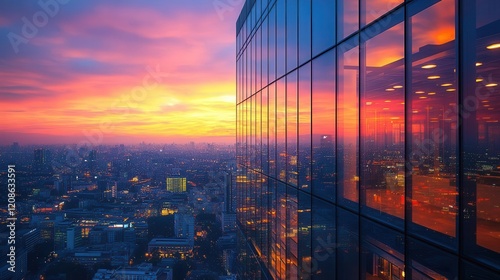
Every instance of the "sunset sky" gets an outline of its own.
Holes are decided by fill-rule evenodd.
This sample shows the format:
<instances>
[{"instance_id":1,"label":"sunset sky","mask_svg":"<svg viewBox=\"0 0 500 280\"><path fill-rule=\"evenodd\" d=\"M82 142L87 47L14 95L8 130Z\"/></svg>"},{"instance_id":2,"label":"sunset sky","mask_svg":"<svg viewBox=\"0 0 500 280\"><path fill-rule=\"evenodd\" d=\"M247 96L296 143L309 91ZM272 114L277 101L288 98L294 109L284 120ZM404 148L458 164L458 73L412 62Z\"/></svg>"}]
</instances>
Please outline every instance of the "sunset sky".
<instances>
[{"instance_id":1,"label":"sunset sky","mask_svg":"<svg viewBox=\"0 0 500 280\"><path fill-rule=\"evenodd\" d=\"M187 0L147 1L119 0L107 1L43 0L51 5L44 9L35 1L21 1L7 0L0 4L0 132L0 144L9 144L15 141L24 144L76 143L89 137L102 144L150 142L163 143L197 141L234 143L235 122L235 22L244 0Z\"/></svg>"}]
</instances>

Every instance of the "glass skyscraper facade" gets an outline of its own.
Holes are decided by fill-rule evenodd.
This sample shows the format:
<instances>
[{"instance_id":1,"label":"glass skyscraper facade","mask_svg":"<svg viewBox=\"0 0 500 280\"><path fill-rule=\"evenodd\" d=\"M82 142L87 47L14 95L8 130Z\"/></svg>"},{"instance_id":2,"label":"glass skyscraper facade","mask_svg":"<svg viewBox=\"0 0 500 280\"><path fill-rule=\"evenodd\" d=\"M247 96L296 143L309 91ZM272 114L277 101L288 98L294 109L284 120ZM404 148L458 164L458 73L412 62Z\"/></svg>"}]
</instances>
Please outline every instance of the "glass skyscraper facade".
<instances>
[{"instance_id":1,"label":"glass skyscraper facade","mask_svg":"<svg viewBox=\"0 0 500 280\"><path fill-rule=\"evenodd\" d=\"M237 22L237 217L240 229L240 277L246 279L500 279L500 79L500 0L247 0Z\"/></svg>"}]
</instances>

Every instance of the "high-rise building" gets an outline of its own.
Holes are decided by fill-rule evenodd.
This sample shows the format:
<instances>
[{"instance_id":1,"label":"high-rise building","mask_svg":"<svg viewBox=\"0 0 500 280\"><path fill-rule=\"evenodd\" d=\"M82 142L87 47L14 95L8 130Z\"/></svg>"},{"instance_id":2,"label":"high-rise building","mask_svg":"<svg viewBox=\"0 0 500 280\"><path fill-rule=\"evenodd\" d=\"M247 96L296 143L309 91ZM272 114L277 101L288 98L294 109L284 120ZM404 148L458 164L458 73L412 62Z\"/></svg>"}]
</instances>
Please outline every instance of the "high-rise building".
<instances>
[{"instance_id":1,"label":"high-rise building","mask_svg":"<svg viewBox=\"0 0 500 280\"><path fill-rule=\"evenodd\" d=\"M184 238L189 239L190 243L194 245L194 226L195 224L193 215L189 214L179 213L175 213L174 216L174 231L177 238Z\"/></svg>"},{"instance_id":2,"label":"high-rise building","mask_svg":"<svg viewBox=\"0 0 500 280\"><path fill-rule=\"evenodd\" d=\"M166 180L166 187L167 191L174 192L185 192L186 190L186 178L178 177L168 177Z\"/></svg>"},{"instance_id":3,"label":"high-rise building","mask_svg":"<svg viewBox=\"0 0 500 280\"><path fill-rule=\"evenodd\" d=\"M48 167L47 162L48 164L48 152L46 149L42 148L39 148L34 150L34 164L33 166L36 171L46 171L46 170Z\"/></svg>"},{"instance_id":4,"label":"high-rise building","mask_svg":"<svg viewBox=\"0 0 500 280\"><path fill-rule=\"evenodd\" d=\"M247 0L237 22L237 217L240 228L240 277L247 279L500 279L500 235L500 197L500 44L500 2L495 0L399 0L383 1L353 0L311 1L288 0Z\"/></svg>"},{"instance_id":5,"label":"high-rise building","mask_svg":"<svg viewBox=\"0 0 500 280\"><path fill-rule=\"evenodd\" d=\"M76 227L72 226L72 227L67 228L66 239L66 248L69 250L73 250L78 247L82 245L82 232L80 227Z\"/></svg>"}]
</instances>

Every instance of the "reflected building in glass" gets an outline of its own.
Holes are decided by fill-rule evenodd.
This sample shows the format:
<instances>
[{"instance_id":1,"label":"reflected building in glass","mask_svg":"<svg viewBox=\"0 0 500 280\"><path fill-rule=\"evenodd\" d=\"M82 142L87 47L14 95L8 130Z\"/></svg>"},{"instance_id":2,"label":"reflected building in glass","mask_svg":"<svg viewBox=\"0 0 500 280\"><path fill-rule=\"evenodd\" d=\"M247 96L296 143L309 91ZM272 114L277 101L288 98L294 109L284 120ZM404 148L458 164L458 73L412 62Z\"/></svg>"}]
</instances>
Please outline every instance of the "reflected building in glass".
<instances>
[{"instance_id":1,"label":"reflected building in glass","mask_svg":"<svg viewBox=\"0 0 500 280\"><path fill-rule=\"evenodd\" d=\"M247 0L237 23L237 216L240 229L240 277L246 279L500 279L500 108L500 1L494 0Z\"/></svg>"}]
</instances>

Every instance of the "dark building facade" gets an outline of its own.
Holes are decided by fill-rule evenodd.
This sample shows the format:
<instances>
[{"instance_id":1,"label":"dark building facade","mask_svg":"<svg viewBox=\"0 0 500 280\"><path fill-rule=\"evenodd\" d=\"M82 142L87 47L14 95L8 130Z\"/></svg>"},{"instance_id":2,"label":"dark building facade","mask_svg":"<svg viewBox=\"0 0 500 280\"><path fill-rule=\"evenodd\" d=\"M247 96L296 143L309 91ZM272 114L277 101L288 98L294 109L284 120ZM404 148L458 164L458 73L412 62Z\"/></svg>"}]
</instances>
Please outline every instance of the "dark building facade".
<instances>
[{"instance_id":1,"label":"dark building facade","mask_svg":"<svg viewBox=\"0 0 500 280\"><path fill-rule=\"evenodd\" d=\"M237 22L237 216L239 227L239 275L245 279L500 279L500 78L500 0L312 0L247 0Z\"/></svg>"}]
</instances>

